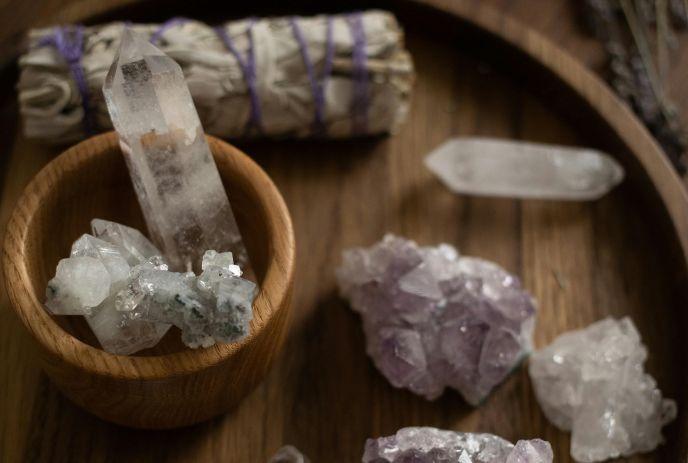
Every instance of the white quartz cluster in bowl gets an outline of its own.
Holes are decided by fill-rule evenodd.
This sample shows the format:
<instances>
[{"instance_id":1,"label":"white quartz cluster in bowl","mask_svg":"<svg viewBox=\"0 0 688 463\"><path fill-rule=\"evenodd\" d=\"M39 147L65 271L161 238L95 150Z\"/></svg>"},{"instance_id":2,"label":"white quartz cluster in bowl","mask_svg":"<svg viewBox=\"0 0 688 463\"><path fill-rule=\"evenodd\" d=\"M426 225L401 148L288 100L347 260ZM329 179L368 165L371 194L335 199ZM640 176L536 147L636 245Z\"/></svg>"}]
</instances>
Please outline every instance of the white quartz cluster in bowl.
<instances>
[{"instance_id":1,"label":"white quartz cluster in bowl","mask_svg":"<svg viewBox=\"0 0 688 463\"><path fill-rule=\"evenodd\" d=\"M446 244L435 247L420 247L413 241L387 234L382 241L369 248L355 248L343 252L343 263L336 273L341 293L362 316L369 354L377 367L395 387L406 388L430 400L437 398L447 386L457 389L470 404L477 405L508 375L531 350L536 311L534 300L522 287L518 279L494 263L472 257L460 256L455 248Z\"/></svg>"},{"instance_id":2,"label":"white quartz cluster in bowl","mask_svg":"<svg viewBox=\"0 0 688 463\"><path fill-rule=\"evenodd\" d=\"M117 354L127 355L156 345L173 324L182 330L182 341L189 347L207 347L217 342L236 342L247 336L252 315L252 304L256 294L256 284L242 278L240 268L234 264L231 252L220 253L210 250L203 255L202 272L198 277L193 272L179 273L170 271L159 250L139 231L117 223L94 219L92 223L93 235L85 234L74 243L69 257L60 261L54 278L48 283L46 307L55 315L83 315L105 351Z\"/></svg>"}]
</instances>

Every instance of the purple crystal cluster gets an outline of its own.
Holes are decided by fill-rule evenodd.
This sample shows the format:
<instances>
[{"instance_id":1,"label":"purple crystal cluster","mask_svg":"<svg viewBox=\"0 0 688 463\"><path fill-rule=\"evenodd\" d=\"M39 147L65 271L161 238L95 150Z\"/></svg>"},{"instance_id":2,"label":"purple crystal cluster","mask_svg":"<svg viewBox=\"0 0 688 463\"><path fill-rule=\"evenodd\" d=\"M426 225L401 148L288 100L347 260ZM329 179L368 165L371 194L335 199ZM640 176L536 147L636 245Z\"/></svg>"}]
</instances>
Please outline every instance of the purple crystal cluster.
<instances>
[{"instance_id":1,"label":"purple crystal cluster","mask_svg":"<svg viewBox=\"0 0 688 463\"><path fill-rule=\"evenodd\" d=\"M539 439L518 441L515 445L495 435L452 432L429 427L407 427L399 430L395 435L367 440L362 461L364 463L436 463L440 462L475 463L553 463L553 453L549 443Z\"/></svg>"},{"instance_id":2,"label":"purple crystal cluster","mask_svg":"<svg viewBox=\"0 0 688 463\"><path fill-rule=\"evenodd\" d=\"M336 271L341 293L362 316L368 352L377 367L395 387L406 388L430 400L437 398L447 386L458 390L470 404L477 405L511 372L531 349L536 310L532 297L523 290L518 279L495 264L478 258L460 256L454 247L444 244L434 247L420 247L414 241L387 234L382 241L369 248L355 248L343 252L343 265Z\"/></svg>"}]
</instances>

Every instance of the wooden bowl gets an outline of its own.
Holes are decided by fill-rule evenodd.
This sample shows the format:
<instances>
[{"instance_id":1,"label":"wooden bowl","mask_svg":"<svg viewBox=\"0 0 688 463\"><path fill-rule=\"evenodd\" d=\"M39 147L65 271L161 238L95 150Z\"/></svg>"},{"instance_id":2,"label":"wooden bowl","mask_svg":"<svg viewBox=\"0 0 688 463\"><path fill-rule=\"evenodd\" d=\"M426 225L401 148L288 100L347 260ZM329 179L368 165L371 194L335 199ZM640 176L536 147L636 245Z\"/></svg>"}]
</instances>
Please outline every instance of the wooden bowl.
<instances>
[{"instance_id":1,"label":"wooden bowl","mask_svg":"<svg viewBox=\"0 0 688 463\"><path fill-rule=\"evenodd\" d=\"M169 428L193 424L221 413L233 406L261 380L282 343L290 302L294 271L295 249L291 219L282 197L265 172L247 156L227 143L208 136L211 150L230 198L247 246L261 289L255 301L251 335L241 343L216 345L206 349L191 350L180 344L178 330L167 335L158 346L133 356L114 355L101 350L81 317L53 317L44 308L46 282L54 275L57 262L68 254L72 242L81 234L89 231L89 221L96 216L144 229L142 217L115 134L111 132L87 140L69 149L44 167L27 187L11 215L4 244L3 262L7 289L13 307L39 347L42 367L62 392L77 404L105 420L128 426L144 428Z\"/></svg>"}]
</instances>

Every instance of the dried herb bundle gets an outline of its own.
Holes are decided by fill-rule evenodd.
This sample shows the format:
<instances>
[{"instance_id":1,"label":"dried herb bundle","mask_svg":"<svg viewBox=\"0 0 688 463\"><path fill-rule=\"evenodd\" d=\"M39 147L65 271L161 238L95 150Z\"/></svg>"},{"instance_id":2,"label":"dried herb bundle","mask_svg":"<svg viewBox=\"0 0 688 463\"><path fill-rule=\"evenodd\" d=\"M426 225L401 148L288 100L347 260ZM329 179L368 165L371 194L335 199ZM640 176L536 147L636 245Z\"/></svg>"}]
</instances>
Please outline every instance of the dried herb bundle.
<instances>
[{"instance_id":1,"label":"dried herb bundle","mask_svg":"<svg viewBox=\"0 0 688 463\"><path fill-rule=\"evenodd\" d=\"M404 45L403 31L392 13L379 10L370 10L356 13L307 17L257 18L230 21L215 27L196 20L174 18L162 24L130 24L131 29L144 36L179 63L182 68L206 132L223 137L325 137L338 138L394 132L405 119L409 109L414 73L412 60ZM29 30L29 49L19 58L20 76L17 88L26 137L53 143L63 143L82 139L88 135L111 127L101 90L109 67L118 49L124 23L117 22L86 27L79 25Z\"/></svg>"},{"instance_id":2,"label":"dried herb bundle","mask_svg":"<svg viewBox=\"0 0 688 463\"><path fill-rule=\"evenodd\" d=\"M688 27L688 0L584 0L583 17L590 31L603 42L609 58L610 83L622 99L628 102L660 143L674 165L681 174L686 172L684 153L688 145L688 140L676 108L668 98L664 80L668 70L670 49L676 46L676 32Z\"/></svg>"}]
</instances>

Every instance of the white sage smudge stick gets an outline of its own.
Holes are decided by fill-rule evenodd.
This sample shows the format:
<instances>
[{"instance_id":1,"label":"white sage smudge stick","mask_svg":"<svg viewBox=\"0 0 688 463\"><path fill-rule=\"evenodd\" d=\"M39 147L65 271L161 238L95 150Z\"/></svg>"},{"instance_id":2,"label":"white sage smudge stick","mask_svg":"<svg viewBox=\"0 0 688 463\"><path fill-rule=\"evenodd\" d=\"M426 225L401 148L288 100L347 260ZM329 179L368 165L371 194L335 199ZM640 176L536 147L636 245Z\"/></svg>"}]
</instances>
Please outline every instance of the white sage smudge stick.
<instances>
[{"instance_id":1,"label":"white sage smudge stick","mask_svg":"<svg viewBox=\"0 0 688 463\"><path fill-rule=\"evenodd\" d=\"M206 132L223 137L301 137L318 136L340 138L362 135L394 132L404 120L408 111L414 75L412 60L404 45L403 32L392 13L374 10L364 12L328 16L249 19L228 22L216 27L185 18L175 18L163 24L129 24L135 32L142 34L181 65ZM117 22L92 27L72 26L30 30L28 50L18 59L21 72L18 87L19 102L26 136L52 143L64 143L82 139L91 134L112 128L100 89L118 48L124 23Z\"/></svg>"}]
</instances>

